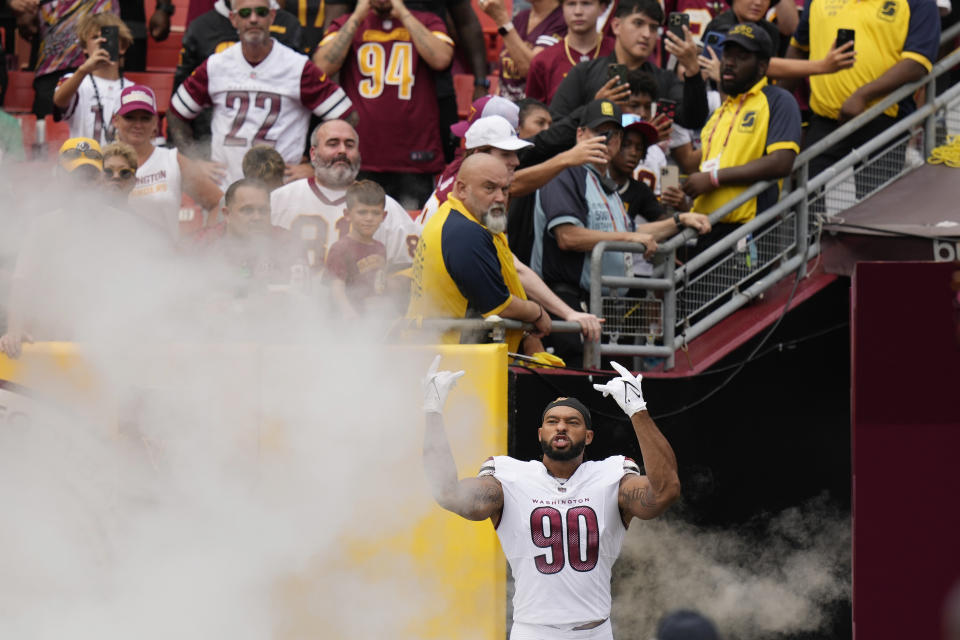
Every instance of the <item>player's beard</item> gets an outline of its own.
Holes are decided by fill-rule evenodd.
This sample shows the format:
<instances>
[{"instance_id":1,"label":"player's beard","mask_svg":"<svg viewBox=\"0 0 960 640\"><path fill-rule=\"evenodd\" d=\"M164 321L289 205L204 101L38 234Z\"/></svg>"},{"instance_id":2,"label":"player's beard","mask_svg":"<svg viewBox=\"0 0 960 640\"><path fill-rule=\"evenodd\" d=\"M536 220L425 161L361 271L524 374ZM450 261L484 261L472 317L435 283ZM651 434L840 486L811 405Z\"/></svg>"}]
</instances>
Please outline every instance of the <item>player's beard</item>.
<instances>
[{"instance_id":1,"label":"player's beard","mask_svg":"<svg viewBox=\"0 0 960 640\"><path fill-rule=\"evenodd\" d=\"M351 162L344 154L331 159L328 163L322 164L318 163L314 165L315 175L318 182L323 185L329 188L345 188L354 182L358 174L360 165L359 159L355 162Z\"/></svg>"},{"instance_id":2,"label":"player's beard","mask_svg":"<svg viewBox=\"0 0 960 640\"><path fill-rule=\"evenodd\" d=\"M506 230L507 222L506 209L504 205L498 204L492 204L484 213L481 217L482 224L494 235L504 232Z\"/></svg>"},{"instance_id":3,"label":"player's beard","mask_svg":"<svg viewBox=\"0 0 960 640\"><path fill-rule=\"evenodd\" d=\"M541 449L543 454L555 461L565 461L573 459L581 455L585 448L586 444L585 440L576 443L571 440L570 445L566 450L561 451L556 449L547 441L541 439L540 442Z\"/></svg>"}]
</instances>

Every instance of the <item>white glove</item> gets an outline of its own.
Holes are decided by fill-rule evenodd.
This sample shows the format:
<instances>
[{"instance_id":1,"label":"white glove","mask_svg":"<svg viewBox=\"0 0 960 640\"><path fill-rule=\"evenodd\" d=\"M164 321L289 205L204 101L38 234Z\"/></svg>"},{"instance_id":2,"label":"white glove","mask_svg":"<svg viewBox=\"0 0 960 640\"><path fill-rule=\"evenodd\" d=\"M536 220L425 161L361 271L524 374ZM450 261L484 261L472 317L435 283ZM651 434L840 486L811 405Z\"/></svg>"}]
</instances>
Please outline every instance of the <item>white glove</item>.
<instances>
[{"instance_id":1,"label":"white glove","mask_svg":"<svg viewBox=\"0 0 960 640\"><path fill-rule=\"evenodd\" d=\"M423 381L424 398L423 403L423 409L425 413L441 413L447 397L451 389L455 386L457 379L464 375L465 371L461 370L456 372L446 371L437 371L442 356L437 355L429 368L426 376Z\"/></svg>"},{"instance_id":2,"label":"white glove","mask_svg":"<svg viewBox=\"0 0 960 640\"><path fill-rule=\"evenodd\" d=\"M641 388L642 375L638 374L635 378L626 368L612 360L611 365L621 376L612 379L605 384L593 384L595 390L602 392L604 397L611 395L628 417L632 417L636 413L646 409L646 404L644 400Z\"/></svg>"}]
</instances>

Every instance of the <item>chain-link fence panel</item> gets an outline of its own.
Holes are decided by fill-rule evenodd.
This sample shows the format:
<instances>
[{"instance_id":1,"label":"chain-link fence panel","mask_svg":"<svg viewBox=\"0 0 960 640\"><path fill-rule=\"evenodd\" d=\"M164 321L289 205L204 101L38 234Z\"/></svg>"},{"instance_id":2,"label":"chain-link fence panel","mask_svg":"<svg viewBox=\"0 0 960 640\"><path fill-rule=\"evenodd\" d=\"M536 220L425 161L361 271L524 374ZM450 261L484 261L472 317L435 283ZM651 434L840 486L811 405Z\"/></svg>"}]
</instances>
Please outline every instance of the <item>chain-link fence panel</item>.
<instances>
[{"instance_id":1,"label":"chain-link fence panel","mask_svg":"<svg viewBox=\"0 0 960 640\"><path fill-rule=\"evenodd\" d=\"M723 303L734 293L742 290L794 252L796 245L796 214L790 211L757 232L742 239L730 253L722 256L692 276L688 281L680 283L677 290L677 333L681 332L683 327L694 323L713 308Z\"/></svg>"},{"instance_id":2,"label":"chain-link fence panel","mask_svg":"<svg viewBox=\"0 0 960 640\"><path fill-rule=\"evenodd\" d=\"M644 336L652 338L661 338L663 334L663 305L662 300L652 297L602 297L602 314L605 319L603 330L604 334L615 336Z\"/></svg>"}]
</instances>

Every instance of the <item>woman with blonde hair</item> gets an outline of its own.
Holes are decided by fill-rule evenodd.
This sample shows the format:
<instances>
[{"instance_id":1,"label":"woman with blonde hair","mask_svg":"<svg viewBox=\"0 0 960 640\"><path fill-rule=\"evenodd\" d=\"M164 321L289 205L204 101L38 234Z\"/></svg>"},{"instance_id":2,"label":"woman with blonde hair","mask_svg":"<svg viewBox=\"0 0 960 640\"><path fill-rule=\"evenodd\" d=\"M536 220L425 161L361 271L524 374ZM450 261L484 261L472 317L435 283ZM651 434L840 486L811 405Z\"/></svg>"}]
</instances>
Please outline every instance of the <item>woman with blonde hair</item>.
<instances>
[{"instance_id":1,"label":"woman with blonde hair","mask_svg":"<svg viewBox=\"0 0 960 640\"><path fill-rule=\"evenodd\" d=\"M155 93L147 85L132 85L122 91L119 108L113 118L118 140L129 145L135 150L138 162L136 174L136 184L130 194L130 203L141 213L163 228L175 239L179 236L179 213L182 196L184 192L206 209L215 210L223 194L198 162L188 158L174 149L154 146L153 141L157 134L159 120Z\"/></svg>"},{"instance_id":2,"label":"woman with blonde hair","mask_svg":"<svg viewBox=\"0 0 960 640\"><path fill-rule=\"evenodd\" d=\"M119 209L128 209L128 198L136 183L136 173L138 166L137 152L130 145L120 142L115 142L106 146L103 150L103 170L101 178L108 195Z\"/></svg>"}]
</instances>

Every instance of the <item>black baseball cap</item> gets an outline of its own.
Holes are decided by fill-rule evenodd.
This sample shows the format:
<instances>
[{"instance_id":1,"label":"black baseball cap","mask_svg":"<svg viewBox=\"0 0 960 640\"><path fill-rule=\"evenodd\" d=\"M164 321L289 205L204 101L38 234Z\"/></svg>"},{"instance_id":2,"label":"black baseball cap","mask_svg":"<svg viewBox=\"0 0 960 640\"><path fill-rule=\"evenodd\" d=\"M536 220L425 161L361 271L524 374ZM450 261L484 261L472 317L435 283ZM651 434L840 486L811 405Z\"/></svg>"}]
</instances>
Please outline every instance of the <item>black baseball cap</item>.
<instances>
[{"instance_id":1,"label":"black baseball cap","mask_svg":"<svg viewBox=\"0 0 960 640\"><path fill-rule=\"evenodd\" d=\"M622 112L619 106L608 100L593 100L584 107L579 119L579 126L587 128L594 129L607 122L611 122L621 128Z\"/></svg>"},{"instance_id":2,"label":"black baseball cap","mask_svg":"<svg viewBox=\"0 0 960 640\"><path fill-rule=\"evenodd\" d=\"M772 42L770 37L766 30L757 23L745 22L734 26L727 32L726 37L723 43L724 48L730 43L734 43L755 54L762 58L767 59L771 58L773 47Z\"/></svg>"}]
</instances>

